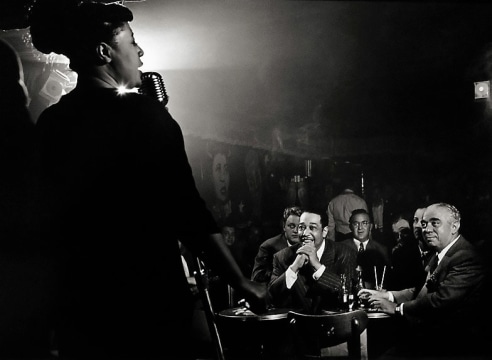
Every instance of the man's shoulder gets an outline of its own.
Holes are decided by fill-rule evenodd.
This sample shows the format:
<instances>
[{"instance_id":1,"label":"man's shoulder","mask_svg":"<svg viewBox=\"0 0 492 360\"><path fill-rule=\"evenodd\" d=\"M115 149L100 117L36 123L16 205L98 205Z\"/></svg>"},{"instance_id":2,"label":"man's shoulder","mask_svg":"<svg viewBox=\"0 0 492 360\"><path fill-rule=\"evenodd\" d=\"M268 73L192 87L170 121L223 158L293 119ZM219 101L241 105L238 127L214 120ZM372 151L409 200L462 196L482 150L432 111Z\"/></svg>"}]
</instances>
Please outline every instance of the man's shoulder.
<instances>
[{"instance_id":1,"label":"man's shoulder","mask_svg":"<svg viewBox=\"0 0 492 360\"><path fill-rule=\"evenodd\" d=\"M347 194L343 193L340 193L338 194L331 199L330 202L335 202L339 201L344 198L345 198Z\"/></svg>"},{"instance_id":2,"label":"man's shoulder","mask_svg":"<svg viewBox=\"0 0 492 360\"><path fill-rule=\"evenodd\" d=\"M286 247L278 251L273 256L281 260L282 259L286 259L290 257L294 254L295 254L297 250L300 246L302 244L294 244L294 245Z\"/></svg>"},{"instance_id":3,"label":"man's shoulder","mask_svg":"<svg viewBox=\"0 0 492 360\"><path fill-rule=\"evenodd\" d=\"M389 248L384 244L374 239L370 239L367 244L367 247L380 250L385 250Z\"/></svg>"},{"instance_id":4,"label":"man's shoulder","mask_svg":"<svg viewBox=\"0 0 492 360\"><path fill-rule=\"evenodd\" d=\"M476 251L477 249L473 243L472 243L468 240L462 235L460 234L458 239L455 244L457 249L458 248L468 249L472 251Z\"/></svg>"},{"instance_id":5,"label":"man's shoulder","mask_svg":"<svg viewBox=\"0 0 492 360\"><path fill-rule=\"evenodd\" d=\"M365 204L366 202L366 200L362 197L359 195L355 193L349 193L344 195L346 196L346 197L351 199L354 200L358 201Z\"/></svg>"},{"instance_id":6,"label":"man's shoulder","mask_svg":"<svg viewBox=\"0 0 492 360\"><path fill-rule=\"evenodd\" d=\"M335 248L340 250L341 251L345 251L357 253L357 251L352 245L353 240L351 239L347 239L342 241L336 242L331 242L334 244Z\"/></svg>"},{"instance_id":7,"label":"man's shoulder","mask_svg":"<svg viewBox=\"0 0 492 360\"><path fill-rule=\"evenodd\" d=\"M357 200L361 202L366 203L365 199L354 192L352 191L343 191L343 192L339 194L332 198L333 199L329 202L333 202L346 201L347 199L356 200Z\"/></svg>"},{"instance_id":8,"label":"man's shoulder","mask_svg":"<svg viewBox=\"0 0 492 360\"><path fill-rule=\"evenodd\" d=\"M460 234L460 238L456 242L449 250L446 254L446 257L457 259L470 259L479 263L483 263L484 259L484 255L479 251L475 245L466 239Z\"/></svg>"},{"instance_id":9,"label":"man's shoulder","mask_svg":"<svg viewBox=\"0 0 492 360\"><path fill-rule=\"evenodd\" d=\"M351 238L347 239L345 239L341 241L335 242L337 244L342 244L346 246L350 246L349 247L353 244L354 240Z\"/></svg>"},{"instance_id":10,"label":"man's shoulder","mask_svg":"<svg viewBox=\"0 0 492 360\"><path fill-rule=\"evenodd\" d=\"M345 240L336 242L331 240L326 240L325 243L325 251L329 251L331 249L335 251L337 253L344 253L357 254L357 250L352 246L351 245L352 239L347 239Z\"/></svg>"},{"instance_id":11,"label":"man's shoulder","mask_svg":"<svg viewBox=\"0 0 492 360\"><path fill-rule=\"evenodd\" d=\"M286 239L284 242L283 234L279 234L265 240L261 243L261 247L265 248L269 248L278 246L279 245L286 242Z\"/></svg>"},{"instance_id":12,"label":"man's shoulder","mask_svg":"<svg viewBox=\"0 0 492 360\"><path fill-rule=\"evenodd\" d=\"M337 195L331 199L328 205L329 211L331 210L330 207L334 207L332 208L343 206L343 205L347 200L347 196L344 194L342 193Z\"/></svg>"}]
</instances>

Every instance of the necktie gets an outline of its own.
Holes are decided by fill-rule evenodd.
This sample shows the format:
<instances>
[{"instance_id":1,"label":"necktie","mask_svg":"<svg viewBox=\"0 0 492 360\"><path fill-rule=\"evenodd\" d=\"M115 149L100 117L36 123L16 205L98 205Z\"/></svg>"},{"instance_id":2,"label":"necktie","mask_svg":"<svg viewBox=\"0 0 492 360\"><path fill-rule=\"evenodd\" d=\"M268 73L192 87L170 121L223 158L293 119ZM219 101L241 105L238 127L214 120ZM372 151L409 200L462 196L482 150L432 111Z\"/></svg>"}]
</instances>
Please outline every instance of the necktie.
<instances>
[{"instance_id":1,"label":"necktie","mask_svg":"<svg viewBox=\"0 0 492 360\"><path fill-rule=\"evenodd\" d=\"M429 272L428 271L426 282L426 286L424 286L429 292L433 292L436 290L437 284L436 274L434 274L438 264L438 259L437 255L434 255L429 262L428 268Z\"/></svg>"},{"instance_id":2,"label":"necktie","mask_svg":"<svg viewBox=\"0 0 492 360\"><path fill-rule=\"evenodd\" d=\"M360 243L357 255L357 265L361 266L362 268L364 265L364 247L362 242L360 242Z\"/></svg>"},{"instance_id":3,"label":"necktie","mask_svg":"<svg viewBox=\"0 0 492 360\"><path fill-rule=\"evenodd\" d=\"M431 259L430 259L428 264L426 268L428 271L429 276L434 272L437 267L438 263L438 258L436 254L435 253Z\"/></svg>"},{"instance_id":4,"label":"necktie","mask_svg":"<svg viewBox=\"0 0 492 360\"><path fill-rule=\"evenodd\" d=\"M420 298L424 296L429 292L431 292L435 291L435 276L432 276L432 274L437 267L437 255L434 255L430 260L425 269L426 272L427 270L427 276L425 280L425 282L421 288L416 298Z\"/></svg>"}]
</instances>

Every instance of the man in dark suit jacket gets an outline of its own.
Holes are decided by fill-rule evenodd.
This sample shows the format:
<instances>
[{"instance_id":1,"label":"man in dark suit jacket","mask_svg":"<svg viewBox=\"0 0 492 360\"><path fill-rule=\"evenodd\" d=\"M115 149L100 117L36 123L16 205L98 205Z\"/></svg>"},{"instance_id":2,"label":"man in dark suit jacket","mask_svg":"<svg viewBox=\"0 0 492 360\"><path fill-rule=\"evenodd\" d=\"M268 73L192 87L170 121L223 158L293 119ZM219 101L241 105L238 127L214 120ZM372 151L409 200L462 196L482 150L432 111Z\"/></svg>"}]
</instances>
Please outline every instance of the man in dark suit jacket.
<instances>
[{"instance_id":1,"label":"man in dark suit jacket","mask_svg":"<svg viewBox=\"0 0 492 360\"><path fill-rule=\"evenodd\" d=\"M398 241L396 246L392 248L391 259L391 263L392 269L387 288L395 290L400 290L415 287L420 289L426 281L427 274L425 268L428 264L435 251L429 251L429 248L423 237L421 223L422 217L425 207L416 209L413 218L412 229L406 219L401 216L394 220L392 225L393 231L397 235Z\"/></svg>"},{"instance_id":2,"label":"man in dark suit jacket","mask_svg":"<svg viewBox=\"0 0 492 360\"><path fill-rule=\"evenodd\" d=\"M356 251L340 243L325 239L327 233L326 220L323 216L321 211L311 210L303 212L300 218L299 231L301 243L281 250L274 255L273 270L269 286L272 303L279 307L288 307L316 313L319 309L337 309L339 305L339 294L341 287L341 275L345 274L348 279L355 279L356 257Z\"/></svg>"},{"instance_id":3,"label":"man in dark suit jacket","mask_svg":"<svg viewBox=\"0 0 492 360\"><path fill-rule=\"evenodd\" d=\"M436 251L427 268L428 275L426 284L420 289L412 288L399 291L377 292L373 290L361 290L371 293L369 301L386 313L395 315L405 321L410 330L394 350L392 355L405 356L451 356L456 359L464 357L482 355L486 326L491 326L486 320L487 312L483 304L487 272L481 257L472 244L459 234L461 215L454 206L443 203L437 203L426 208L422 220L424 238Z\"/></svg>"},{"instance_id":4,"label":"man in dark suit jacket","mask_svg":"<svg viewBox=\"0 0 492 360\"><path fill-rule=\"evenodd\" d=\"M273 255L277 252L289 246L291 246L299 242L298 229L299 221L302 211L300 207L294 206L285 208L282 217L282 233L266 240L260 245L258 252L255 258L254 266L252 271L251 280L258 282L268 283L272 274L273 264Z\"/></svg>"},{"instance_id":5,"label":"man in dark suit jacket","mask_svg":"<svg viewBox=\"0 0 492 360\"><path fill-rule=\"evenodd\" d=\"M357 209L352 212L349 222L352 234L352 238L343 240L342 243L357 252L357 265L362 271L362 277L366 287L374 289L376 285L375 274L378 278L378 286L383 280L383 273L386 279L388 275L385 271L390 272L390 256L389 249L383 244L371 239L370 235L373 226L368 211L364 209ZM376 268L377 274L374 273Z\"/></svg>"},{"instance_id":6,"label":"man in dark suit jacket","mask_svg":"<svg viewBox=\"0 0 492 360\"><path fill-rule=\"evenodd\" d=\"M427 274L425 270L429 263L435 252L429 245L424 238L423 233L422 224L421 224L424 212L427 207L420 207L415 210L413 218L413 222L412 227L414 236L418 243L418 246L421 259L421 263L422 267L419 271L420 278L417 287L420 289L425 282Z\"/></svg>"}]
</instances>

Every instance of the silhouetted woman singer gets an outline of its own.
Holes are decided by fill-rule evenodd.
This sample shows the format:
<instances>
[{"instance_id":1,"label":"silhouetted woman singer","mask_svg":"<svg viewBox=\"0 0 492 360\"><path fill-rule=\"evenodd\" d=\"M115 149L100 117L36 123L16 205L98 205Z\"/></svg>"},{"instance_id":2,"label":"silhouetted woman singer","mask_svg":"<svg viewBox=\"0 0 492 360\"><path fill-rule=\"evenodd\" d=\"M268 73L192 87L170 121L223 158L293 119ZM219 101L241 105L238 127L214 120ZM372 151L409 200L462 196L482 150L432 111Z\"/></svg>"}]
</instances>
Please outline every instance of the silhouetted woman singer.
<instances>
[{"instance_id":1,"label":"silhouetted woman singer","mask_svg":"<svg viewBox=\"0 0 492 360\"><path fill-rule=\"evenodd\" d=\"M212 267L258 309L266 307L266 289L245 278L227 248L211 215L197 191L185 150L183 136L179 125L156 99L135 93L118 93L119 86L132 88L141 86L141 57L145 54L138 44L128 23L133 19L132 11L122 5L75 1L38 0L32 9L30 17L30 29L34 46L44 53L55 52L69 57L71 68L79 74L76 88L42 113L37 124L40 145L45 199L45 210L49 215L44 233L46 239L53 239L59 267L59 325L57 329L60 356L72 358L186 358L191 347L189 333L193 309L192 298L182 268L178 239L195 254L204 254Z\"/></svg>"}]
</instances>

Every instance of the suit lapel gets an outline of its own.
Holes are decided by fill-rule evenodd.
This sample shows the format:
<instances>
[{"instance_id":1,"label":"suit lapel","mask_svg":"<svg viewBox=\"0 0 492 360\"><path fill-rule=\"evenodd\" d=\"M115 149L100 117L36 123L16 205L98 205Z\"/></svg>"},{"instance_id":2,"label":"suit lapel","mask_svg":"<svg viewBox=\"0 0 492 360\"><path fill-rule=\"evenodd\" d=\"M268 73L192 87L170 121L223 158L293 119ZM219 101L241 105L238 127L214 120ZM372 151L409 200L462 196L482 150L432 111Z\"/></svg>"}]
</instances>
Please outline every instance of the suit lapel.
<instances>
[{"instance_id":1,"label":"suit lapel","mask_svg":"<svg viewBox=\"0 0 492 360\"><path fill-rule=\"evenodd\" d=\"M299 270L297 279L294 285L298 290L297 294L298 296L298 300L306 311L311 311L312 305L312 295L309 290L312 285L311 283L314 281L312 277L313 271L310 266L304 266Z\"/></svg>"},{"instance_id":2,"label":"suit lapel","mask_svg":"<svg viewBox=\"0 0 492 360\"><path fill-rule=\"evenodd\" d=\"M437 264L438 260L437 254L433 254L435 255L430 259L427 268L426 266L426 271L429 271L432 275L433 271L437 275L440 271L440 269L446 268L448 263L449 263L451 257L453 257L457 251L461 249L463 244L462 237L461 235L460 237L451 247L446 253L445 255L439 264Z\"/></svg>"},{"instance_id":3,"label":"suit lapel","mask_svg":"<svg viewBox=\"0 0 492 360\"><path fill-rule=\"evenodd\" d=\"M462 248L463 244L463 237L461 236L451 247L446 253L442 260L438 263L438 258L437 253L433 255L426 267L427 274L426 283L422 288L417 297L418 298L422 297L430 291L431 292L435 291L436 287L442 280L445 275L446 271L442 270L446 269L451 258L456 252Z\"/></svg>"},{"instance_id":4,"label":"suit lapel","mask_svg":"<svg viewBox=\"0 0 492 360\"><path fill-rule=\"evenodd\" d=\"M428 263L425 269L428 275L427 278L429 277L432 272L436 269L438 261L438 257L436 252L431 258Z\"/></svg>"},{"instance_id":5,"label":"suit lapel","mask_svg":"<svg viewBox=\"0 0 492 360\"><path fill-rule=\"evenodd\" d=\"M329 240L325 240L325 248L321 257L320 262L328 268L330 268L334 261L334 257L335 255L334 250L334 246L330 246L333 244L327 242Z\"/></svg>"}]
</instances>

